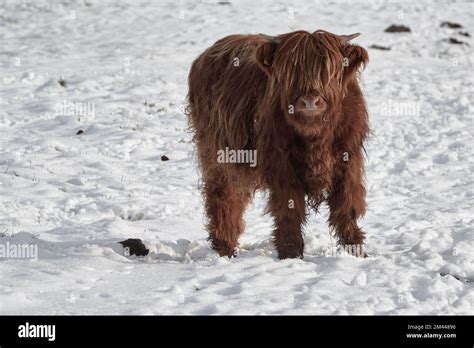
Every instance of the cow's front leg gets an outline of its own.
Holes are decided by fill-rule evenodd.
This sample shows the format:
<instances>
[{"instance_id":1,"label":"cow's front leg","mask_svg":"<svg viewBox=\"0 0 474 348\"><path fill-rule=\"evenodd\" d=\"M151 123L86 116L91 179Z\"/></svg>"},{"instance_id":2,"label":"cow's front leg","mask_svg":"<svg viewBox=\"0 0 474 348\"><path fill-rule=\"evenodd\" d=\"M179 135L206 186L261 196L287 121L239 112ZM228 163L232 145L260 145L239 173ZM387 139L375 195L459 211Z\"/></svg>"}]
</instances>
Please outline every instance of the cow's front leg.
<instances>
[{"instance_id":1,"label":"cow's front leg","mask_svg":"<svg viewBox=\"0 0 474 348\"><path fill-rule=\"evenodd\" d=\"M336 168L332 184L331 191L328 197L328 204L330 209L329 220L329 224L333 228L338 239L339 244L345 247L345 249L357 256L366 256L363 250L364 234L358 226L357 222L358 218L364 215L366 208L365 196L366 192L363 179L363 159L362 155L359 151L350 158L347 153L340 160Z\"/></svg>"},{"instance_id":2,"label":"cow's front leg","mask_svg":"<svg viewBox=\"0 0 474 348\"><path fill-rule=\"evenodd\" d=\"M305 209L305 194L304 189L297 187L272 187L268 208L274 218L275 228L273 232L274 239L274 243L278 252L279 259L294 258L302 258L303 254L304 244L302 232L302 225L304 224L306 216Z\"/></svg>"}]
</instances>

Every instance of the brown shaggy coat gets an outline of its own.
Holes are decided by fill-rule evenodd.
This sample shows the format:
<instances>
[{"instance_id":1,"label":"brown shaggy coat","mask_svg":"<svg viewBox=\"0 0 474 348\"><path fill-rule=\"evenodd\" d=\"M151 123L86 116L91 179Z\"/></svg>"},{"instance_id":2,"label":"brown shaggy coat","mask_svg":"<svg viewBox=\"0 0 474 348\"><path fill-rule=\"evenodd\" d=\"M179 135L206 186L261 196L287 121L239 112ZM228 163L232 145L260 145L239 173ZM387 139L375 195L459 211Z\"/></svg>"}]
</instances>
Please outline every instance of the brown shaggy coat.
<instances>
[{"instance_id":1,"label":"brown shaggy coat","mask_svg":"<svg viewBox=\"0 0 474 348\"><path fill-rule=\"evenodd\" d=\"M341 245L362 245L364 236L356 222L366 211L365 201L363 143L369 132L367 111L356 73L368 62L367 51L361 47L351 44L339 36L323 31L313 32L297 31L273 37L262 35L232 35L219 40L194 61L189 75L188 114L196 145L203 179L203 190L210 242L220 255L233 256L238 243L238 238L244 230L243 214L255 191L261 189L269 191L268 210L275 219L274 242L280 258L302 257L304 245L302 230L307 214L307 207L315 209L325 200L330 208L329 223ZM257 157L256 167L245 163L223 163L217 160L219 151L226 149L256 151Z\"/></svg>"}]
</instances>

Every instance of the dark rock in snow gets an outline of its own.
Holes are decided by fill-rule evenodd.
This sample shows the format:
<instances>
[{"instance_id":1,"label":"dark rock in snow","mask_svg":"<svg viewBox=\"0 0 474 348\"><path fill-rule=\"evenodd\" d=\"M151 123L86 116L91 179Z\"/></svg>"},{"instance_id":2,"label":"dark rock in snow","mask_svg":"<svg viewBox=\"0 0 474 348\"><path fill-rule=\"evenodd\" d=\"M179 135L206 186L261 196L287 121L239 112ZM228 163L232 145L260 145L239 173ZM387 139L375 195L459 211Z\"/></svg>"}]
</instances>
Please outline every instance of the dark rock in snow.
<instances>
[{"instance_id":1,"label":"dark rock in snow","mask_svg":"<svg viewBox=\"0 0 474 348\"><path fill-rule=\"evenodd\" d=\"M76 134L77 135L83 134L85 132L82 130L78 130Z\"/></svg>"},{"instance_id":2,"label":"dark rock in snow","mask_svg":"<svg viewBox=\"0 0 474 348\"><path fill-rule=\"evenodd\" d=\"M445 273L440 273L441 277L450 276L454 278L459 281L463 282L468 283L472 282L472 279L467 278L463 277L460 277L456 275Z\"/></svg>"},{"instance_id":3,"label":"dark rock in snow","mask_svg":"<svg viewBox=\"0 0 474 348\"><path fill-rule=\"evenodd\" d=\"M373 44L374 45L369 46L369 48L381 50L391 50L391 47L382 46Z\"/></svg>"},{"instance_id":4,"label":"dark rock in snow","mask_svg":"<svg viewBox=\"0 0 474 348\"><path fill-rule=\"evenodd\" d=\"M124 248L125 249L129 251L127 252L126 250L126 256L136 255L137 256L146 256L149 252L149 250L148 250L140 239L127 239L127 240L119 242L118 243L122 244Z\"/></svg>"},{"instance_id":5,"label":"dark rock in snow","mask_svg":"<svg viewBox=\"0 0 474 348\"><path fill-rule=\"evenodd\" d=\"M454 38L451 38L444 40L451 44L464 44L469 45L466 42L460 41Z\"/></svg>"},{"instance_id":6,"label":"dark rock in snow","mask_svg":"<svg viewBox=\"0 0 474 348\"><path fill-rule=\"evenodd\" d=\"M168 161L169 159L166 155L162 155L164 156L161 156L161 161Z\"/></svg>"},{"instance_id":7,"label":"dark rock in snow","mask_svg":"<svg viewBox=\"0 0 474 348\"><path fill-rule=\"evenodd\" d=\"M464 32L460 31L459 34L460 35L467 37L470 37L470 34L468 32Z\"/></svg>"},{"instance_id":8,"label":"dark rock in snow","mask_svg":"<svg viewBox=\"0 0 474 348\"><path fill-rule=\"evenodd\" d=\"M447 21L445 21L441 23L441 27L447 27L452 29L456 29L463 28L463 26L458 23L451 22Z\"/></svg>"},{"instance_id":9,"label":"dark rock in snow","mask_svg":"<svg viewBox=\"0 0 474 348\"><path fill-rule=\"evenodd\" d=\"M403 25L392 25L385 29L385 32L393 33L406 32L411 32L411 30L410 28Z\"/></svg>"}]
</instances>

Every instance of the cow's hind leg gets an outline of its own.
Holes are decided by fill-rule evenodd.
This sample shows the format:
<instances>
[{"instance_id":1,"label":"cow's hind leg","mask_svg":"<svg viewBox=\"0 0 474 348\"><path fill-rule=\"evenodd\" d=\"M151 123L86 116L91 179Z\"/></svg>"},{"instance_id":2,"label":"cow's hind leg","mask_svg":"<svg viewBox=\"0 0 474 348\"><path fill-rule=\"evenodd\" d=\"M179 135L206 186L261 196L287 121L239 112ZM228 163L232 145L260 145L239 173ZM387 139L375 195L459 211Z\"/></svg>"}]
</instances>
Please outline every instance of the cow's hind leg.
<instances>
[{"instance_id":1,"label":"cow's hind leg","mask_svg":"<svg viewBox=\"0 0 474 348\"><path fill-rule=\"evenodd\" d=\"M245 224L243 218L243 214L251 196L250 192L233 186L226 175L222 173L214 173L213 175L209 175L205 178L204 185L204 195L206 212L208 219L208 223L207 227L212 248L218 252L220 256L226 256L230 257L234 256L240 234L244 231Z\"/></svg>"},{"instance_id":2,"label":"cow's hind leg","mask_svg":"<svg viewBox=\"0 0 474 348\"><path fill-rule=\"evenodd\" d=\"M272 189L269 202L268 209L274 217L275 225L275 229L273 233L274 237L274 243L278 252L279 259L294 258L303 258L304 243L302 231L302 227L306 219L305 206L305 194L303 189L298 187L288 188L280 186Z\"/></svg>"},{"instance_id":3,"label":"cow's hind leg","mask_svg":"<svg viewBox=\"0 0 474 348\"><path fill-rule=\"evenodd\" d=\"M338 238L340 244L351 254L355 256L364 257L368 256L363 252L364 234L358 226L357 219L364 215L366 208L365 197L366 191L364 186L362 173L363 163L363 159L361 153L356 153L345 166L337 172L328 199L328 204L330 209L329 220L329 224L334 230Z\"/></svg>"}]
</instances>

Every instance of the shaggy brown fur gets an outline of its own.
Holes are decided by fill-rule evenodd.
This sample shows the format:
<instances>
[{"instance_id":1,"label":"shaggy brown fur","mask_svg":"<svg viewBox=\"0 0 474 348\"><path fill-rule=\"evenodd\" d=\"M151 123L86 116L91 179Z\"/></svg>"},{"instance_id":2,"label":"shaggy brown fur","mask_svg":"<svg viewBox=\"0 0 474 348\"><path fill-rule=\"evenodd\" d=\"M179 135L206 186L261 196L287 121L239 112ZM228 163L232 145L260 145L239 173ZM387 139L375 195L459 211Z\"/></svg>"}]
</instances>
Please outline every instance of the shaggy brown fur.
<instances>
[{"instance_id":1,"label":"shaggy brown fur","mask_svg":"<svg viewBox=\"0 0 474 348\"><path fill-rule=\"evenodd\" d=\"M363 143L369 132L367 111L357 77L358 69L368 62L367 51L361 47L350 44L336 35L323 31L314 32L296 31L272 38L264 35L232 35L219 40L194 61L189 75L188 116L194 134L203 180L203 190L210 242L220 255L233 256L238 243L238 239L244 228L243 214L256 189L262 189L270 191L268 209L275 221L274 242L280 258L302 257L304 245L302 231L306 218L308 206L316 210L325 199L330 207L329 223L342 245L362 244L365 236L357 224L357 219L365 213L365 201ZM247 163L221 163L217 161L218 151L227 148L237 150L257 150L257 165L253 168Z\"/></svg>"}]
</instances>

